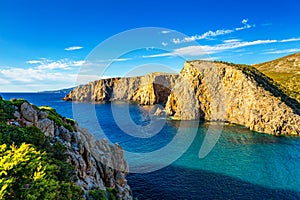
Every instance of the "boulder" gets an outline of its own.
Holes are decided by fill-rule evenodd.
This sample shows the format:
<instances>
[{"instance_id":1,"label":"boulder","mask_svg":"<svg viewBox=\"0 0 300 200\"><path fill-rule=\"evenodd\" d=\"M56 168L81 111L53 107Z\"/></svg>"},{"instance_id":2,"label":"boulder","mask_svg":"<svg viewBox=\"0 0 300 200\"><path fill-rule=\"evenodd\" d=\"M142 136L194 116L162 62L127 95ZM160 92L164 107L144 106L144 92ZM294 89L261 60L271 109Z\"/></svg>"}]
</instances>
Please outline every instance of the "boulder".
<instances>
[{"instance_id":1,"label":"boulder","mask_svg":"<svg viewBox=\"0 0 300 200\"><path fill-rule=\"evenodd\" d=\"M31 123L36 124L38 120L38 114L37 112L29 103L25 102L21 105L20 110L23 118L29 122L33 122Z\"/></svg>"}]
</instances>

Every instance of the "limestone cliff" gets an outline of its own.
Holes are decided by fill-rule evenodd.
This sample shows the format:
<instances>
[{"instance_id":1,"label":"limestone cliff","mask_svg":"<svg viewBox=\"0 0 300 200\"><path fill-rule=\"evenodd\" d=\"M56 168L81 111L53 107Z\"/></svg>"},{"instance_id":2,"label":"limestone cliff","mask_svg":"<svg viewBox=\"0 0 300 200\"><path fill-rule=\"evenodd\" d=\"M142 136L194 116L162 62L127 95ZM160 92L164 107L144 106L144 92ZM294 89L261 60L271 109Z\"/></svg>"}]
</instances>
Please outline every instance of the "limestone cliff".
<instances>
[{"instance_id":1,"label":"limestone cliff","mask_svg":"<svg viewBox=\"0 0 300 200\"><path fill-rule=\"evenodd\" d=\"M77 185L81 187L85 194L85 198L89 199L89 190L101 190L106 191L108 188L117 190L116 198L119 199L129 200L133 199L131 189L127 183L126 176L129 170L127 162L124 159L124 153L122 148L118 144L112 145L105 140L97 140L85 129L79 127L75 121L63 118L53 109L49 107L37 107L32 105L25 101L20 107L15 107L14 119L8 121L9 125L24 127L35 126L41 130L47 138L48 137L53 144L58 142L67 148L66 155L68 158L68 162L72 164L75 168L75 177L72 178Z\"/></svg>"},{"instance_id":2,"label":"limestone cliff","mask_svg":"<svg viewBox=\"0 0 300 200\"><path fill-rule=\"evenodd\" d=\"M172 87L173 89L175 81L179 76L174 74L154 73L143 76L135 77L103 79L88 83L88 84L76 87L76 88L64 97L64 100L71 101L94 101L103 102L119 100L128 101L134 101L140 104L145 105L150 105L158 103L165 104L170 93Z\"/></svg>"},{"instance_id":3,"label":"limestone cliff","mask_svg":"<svg viewBox=\"0 0 300 200\"><path fill-rule=\"evenodd\" d=\"M192 61L186 63L180 74L180 77L176 80L175 86L168 99L166 106L166 113L175 118L184 120L199 119L214 121L226 121L246 126L255 131L278 135L300 135L300 107L298 102L286 95L267 77L252 67L243 65L237 65L218 62Z\"/></svg>"}]
</instances>

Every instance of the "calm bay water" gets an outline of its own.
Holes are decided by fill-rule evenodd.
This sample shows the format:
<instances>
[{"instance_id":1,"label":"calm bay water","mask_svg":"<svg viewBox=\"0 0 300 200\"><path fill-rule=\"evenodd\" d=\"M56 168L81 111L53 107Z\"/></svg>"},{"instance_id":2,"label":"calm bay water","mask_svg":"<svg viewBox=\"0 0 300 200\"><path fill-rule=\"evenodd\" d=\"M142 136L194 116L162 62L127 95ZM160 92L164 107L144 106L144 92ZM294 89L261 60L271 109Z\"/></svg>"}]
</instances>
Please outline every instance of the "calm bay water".
<instances>
[{"instance_id":1,"label":"calm bay water","mask_svg":"<svg viewBox=\"0 0 300 200\"><path fill-rule=\"evenodd\" d=\"M134 196L140 199L300 199L300 138L292 137L276 137L252 132L240 126L226 125L219 140L213 150L204 159L199 159L198 154L208 127L209 123L201 123L197 129L197 133L191 145L183 155L170 165L154 172L140 174L134 173L128 174L128 181L133 190ZM95 104L95 109L101 129L112 142L118 142L127 152L138 152L145 153L154 151L162 148L171 142L177 134L180 121L167 121L160 132L151 138L135 138L124 133L114 121L110 104ZM62 102L63 94L40 94L2 93L0 95L6 99L15 98L24 98L39 106L46 105L53 107L61 114L68 117L72 117L72 102ZM90 116L89 109L92 104L78 103L77 107L80 112L76 119L82 127L88 128L97 138L102 138L103 134L99 132L98 128ZM132 120L138 125L147 125L149 120L146 109L133 104L129 108ZM193 122L185 122L185 127L189 129ZM121 103L118 109L122 112L125 107ZM156 163L163 162L164 158L158 158Z\"/></svg>"}]
</instances>

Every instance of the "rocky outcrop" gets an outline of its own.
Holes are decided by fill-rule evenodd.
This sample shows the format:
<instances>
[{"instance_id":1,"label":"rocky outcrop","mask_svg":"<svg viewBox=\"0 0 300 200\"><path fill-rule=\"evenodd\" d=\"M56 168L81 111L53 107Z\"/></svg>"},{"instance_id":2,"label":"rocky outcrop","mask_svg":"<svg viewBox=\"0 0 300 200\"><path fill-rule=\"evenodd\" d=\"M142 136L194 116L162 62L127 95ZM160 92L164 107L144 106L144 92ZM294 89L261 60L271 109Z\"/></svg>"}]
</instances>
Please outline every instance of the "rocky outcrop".
<instances>
[{"instance_id":1,"label":"rocky outcrop","mask_svg":"<svg viewBox=\"0 0 300 200\"><path fill-rule=\"evenodd\" d=\"M299 104L294 100L283 94L272 82L272 81L250 66L236 65L225 63L216 63L201 61L187 62L182 70L174 88L169 97L166 106L166 112L171 116L177 119L191 120L194 119L202 119L212 121L226 121L246 126L255 131L278 135L300 135L300 115Z\"/></svg>"},{"instance_id":2,"label":"rocky outcrop","mask_svg":"<svg viewBox=\"0 0 300 200\"><path fill-rule=\"evenodd\" d=\"M144 76L136 77L119 78L103 79L96 81L92 82L88 84L77 87L63 98L64 100L69 101L95 101L100 102L115 101L119 100L124 101L134 101L140 104L145 105L150 105L158 103L161 104L165 104L170 93L172 87L173 89L175 81L179 76L174 74L152 73Z\"/></svg>"},{"instance_id":3,"label":"rocky outcrop","mask_svg":"<svg viewBox=\"0 0 300 200\"><path fill-rule=\"evenodd\" d=\"M15 125L23 127L34 126L38 127L47 137L49 137L51 142L58 142L64 145L67 149L68 162L75 166L76 176L74 180L82 189L87 197L89 190L94 189L106 190L108 188L115 188L118 192L116 197L117 199L132 200L132 191L127 183L126 176L129 170L127 162L124 159L124 153L122 147L117 144L113 145L109 144L106 140L97 140L85 129L80 128L75 122L72 126L75 131L71 131L48 118L48 113L37 108L25 101L19 108L16 107L15 115L16 119L9 122L11 125Z\"/></svg>"}]
</instances>

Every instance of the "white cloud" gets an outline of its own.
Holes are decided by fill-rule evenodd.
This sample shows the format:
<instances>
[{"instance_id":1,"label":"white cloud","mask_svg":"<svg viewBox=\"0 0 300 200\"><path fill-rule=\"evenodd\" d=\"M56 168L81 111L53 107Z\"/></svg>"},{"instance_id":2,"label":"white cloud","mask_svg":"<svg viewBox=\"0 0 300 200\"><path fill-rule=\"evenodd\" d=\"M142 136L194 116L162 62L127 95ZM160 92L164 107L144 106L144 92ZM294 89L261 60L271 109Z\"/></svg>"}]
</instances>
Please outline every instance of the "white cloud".
<instances>
[{"instance_id":1,"label":"white cloud","mask_svg":"<svg viewBox=\"0 0 300 200\"><path fill-rule=\"evenodd\" d=\"M32 64L41 64L43 62L40 60L30 60L25 63Z\"/></svg>"},{"instance_id":2,"label":"white cloud","mask_svg":"<svg viewBox=\"0 0 300 200\"><path fill-rule=\"evenodd\" d=\"M43 58L42 58L38 60L30 60L25 63L27 63L33 65L37 65L36 68L42 70L58 70L60 69L65 70L69 70L75 67L79 67L81 66L86 62L82 60L78 61L71 61L67 59L62 59L55 61Z\"/></svg>"},{"instance_id":3,"label":"white cloud","mask_svg":"<svg viewBox=\"0 0 300 200\"><path fill-rule=\"evenodd\" d=\"M86 67L87 66L99 66L97 67L101 66L102 67L107 65L111 63L112 62L122 62L132 60L132 58L117 58L113 59L102 59L90 61L87 61L82 65Z\"/></svg>"},{"instance_id":4,"label":"white cloud","mask_svg":"<svg viewBox=\"0 0 300 200\"><path fill-rule=\"evenodd\" d=\"M227 50L234 49L242 47L257 45L262 44L275 43L278 41L276 40L257 40L253 41L235 42L228 43L225 43L212 46L208 45L198 46L189 46L181 48L175 50L174 53L187 56L197 56L209 54L213 54L221 52Z\"/></svg>"},{"instance_id":5,"label":"white cloud","mask_svg":"<svg viewBox=\"0 0 300 200\"><path fill-rule=\"evenodd\" d=\"M300 48L293 48L291 49L277 50L273 50L263 53L266 54L276 54L291 53L300 52Z\"/></svg>"},{"instance_id":6,"label":"white cloud","mask_svg":"<svg viewBox=\"0 0 300 200\"><path fill-rule=\"evenodd\" d=\"M173 52L169 53L153 55L147 56L150 57L159 57L175 55L192 56L198 56L219 53L228 50L236 49L250 46L267 44L278 43L292 42L296 41L300 41L300 38L288 38L290 39L277 40L273 39L248 41L241 41L237 39L225 40L221 44L213 45L204 45L202 46L194 45L176 49ZM282 53L291 53L299 51L299 49L290 49L288 50L270 51L269 54Z\"/></svg>"},{"instance_id":7,"label":"white cloud","mask_svg":"<svg viewBox=\"0 0 300 200\"><path fill-rule=\"evenodd\" d=\"M243 24L247 24L248 20L249 19L243 19L242 22Z\"/></svg>"},{"instance_id":8,"label":"white cloud","mask_svg":"<svg viewBox=\"0 0 300 200\"><path fill-rule=\"evenodd\" d=\"M20 68L10 68L8 69L0 70L0 78L11 82L14 81L25 83L33 83L37 81L68 81L74 78L74 74L65 73L59 72L53 72L45 71L35 68L26 68L28 69Z\"/></svg>"},{"instance_id":9,"label":"white cloud","mask_svg":"<svg viewBox=\"0 0 300 200\"><path fill-rule=\"evenodd\" d=\"M63 59L54 61L42 58L43 59L32 60L25 62L27 63L33 65L27 68L14 67L10 67L0 68L0 91L35 91L62 88L67 87L74 84L77 76L79 67L83 65L85 62L81 60L77 61L71 61L67 59Z\"/></svg>"},{"instance_id":10,"label":"white cloud","mask_svg":"<svg viewBox=\"0 0 300 200\"><path fill-rule=\"evenodd\" d=\"M248 23L248 19L243 19L241 23L245 26L235 28L233 29L222 29L214 31L208 31L200 35L195 35L190 37L186 37L182 39L176 38L175 38L171 41L175 44L178 44L183 43L190 42L198 40L206 39L222 35L224 35L232 33L236 31L240 31L245 29L249 29L253 27L255 27L255 25L249 25Z\"/></svg>"},{"instance_id":11,"label":"white cloud","mask_svg":"<svg viewBox=\"0 0 300 200\"><path fill-rule=\"evenodd\" d=\"M174 56L175 54L171 52L169 53L163 53L159 54L147 55L142 56L142 58L156 58L161 57Z\"/></svg>"},{"instance_id":12,"label":"white cloud","mask_svg":"<svg viewBox=\"0 0 300 200\"><path fill-rule=\"evenodd\" d=\"M289 42L300 41L300 38L289 38L291 39L286 39L279 41L281 42L285 43L283 42Z\"/></svg>"},{"instance_id":13,"label":"white cloud","mask_svg":"<svg viewBox=\"0 0 300 200\"><path fill-rule=\"evenodd\" d=\"M248 19L244 19L242 20L242 24L244 24L244 26L243 27L239 27L235 28L235 31L238 31L251 28L256 26L254 25L249 25L248 23Z\"/></svg>"},{"instance_id":14,"label":"white cloud","mask_svg":"<svg viewBox=\"0 0 300 200\"><path fill-rule=\"evenodd\" d=\"M160 32L163 34L167 34L171 32L170 30L164 30Z\"/></svg>"},{"instance_id":15,"label":"white cloud","mask_svg":"<svg viewBox=\"0 0 300 200\"><path fill-rule=\"evenodd\" d=\"M112 59L109 61L114 62L122 62L132 60L132 58L118 58L116 59Z\"/></svg>"},{"instance_id":16,"label":"white cloud","mask_svg":"<svg viewBox=\"0 0 300 200\"><path fill-rule=\"evenodd\" d=\"M81 46L73 46L65 48L66 51L71 51L78 50L84 48Z\"/></svg>"},{"instance_id":17,"label":"white cloud","mask_svg":"<svg viewBox=\"0 0 300 200\"><path fill-rule=\"evenodd\" d=\"M161 43L163 46L167 46L169 44L167 42L163 42Z\"/></svg>"},{"instance_id":18,"label":"white cloud","mask_svg":"<svg viewBox=\"0 0 300 200\"><path fill-rule=\"evenodd\" d=\"M186 37L180 40L181 39L175 38L171 41L175 44L178 44L183 43L190 42L203 39L206 39L210 37L216 37L216 36L228 34L233 32L233 30L226 30L222 29L222 30L213 31L209 31L204 33L201 35L197 35L189 37Z\"/></svg>"},{"instance_id":19,"label":"white cloud","mask_svg":"<svg viewBox=\"0 0 300 200\"><path fill-rule=\"evenodd\" d=\"M241 40L237 39L227 39L229 40L224 40L223 43L228 43L239 42Z\"/></svg>"}]
</instances>

